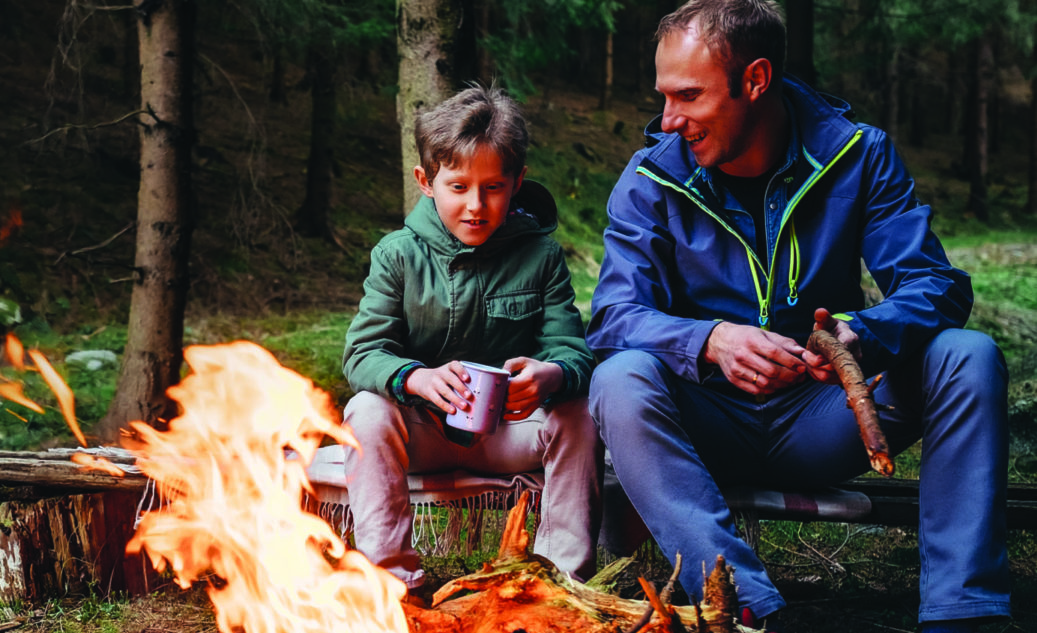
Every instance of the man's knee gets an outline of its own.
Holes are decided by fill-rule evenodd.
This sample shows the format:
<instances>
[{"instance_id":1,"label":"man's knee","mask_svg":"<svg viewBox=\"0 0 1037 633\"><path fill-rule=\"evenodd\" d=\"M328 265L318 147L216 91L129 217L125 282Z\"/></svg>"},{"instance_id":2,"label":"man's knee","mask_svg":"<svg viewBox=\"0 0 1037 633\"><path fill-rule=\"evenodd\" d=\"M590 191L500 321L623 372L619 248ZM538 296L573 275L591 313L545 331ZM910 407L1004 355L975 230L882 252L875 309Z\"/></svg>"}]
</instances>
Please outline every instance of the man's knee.
<instances>
[{"instance_id":1,"label":"man's knee","mask_svg":"<svg viewBox=\"0 0 1037 633\"><path fill-rule=\"evenodd\" d=\"M940 332L928 345L925 352L927 364L955 372L964 371L975 372L1005 374L1006 368L1003 354L994 340L986 334L978 331L961 329L951 329Z\"/></svg>"},{"instance_id":2,"label":"man's knee","mask_svg":"<svg viewBox=\"0 0 1037 633\"><path fill-rule=\"evenodd\" d=\"M591 378L590 393L590 411L594 420L598 425L633 422L639 418L637 411L647 400L652 392L656 392L667 388L666 367L658 358L649 353L637 350L627 350L610 357L596 367Z\"/></svg>"}]
</instances>

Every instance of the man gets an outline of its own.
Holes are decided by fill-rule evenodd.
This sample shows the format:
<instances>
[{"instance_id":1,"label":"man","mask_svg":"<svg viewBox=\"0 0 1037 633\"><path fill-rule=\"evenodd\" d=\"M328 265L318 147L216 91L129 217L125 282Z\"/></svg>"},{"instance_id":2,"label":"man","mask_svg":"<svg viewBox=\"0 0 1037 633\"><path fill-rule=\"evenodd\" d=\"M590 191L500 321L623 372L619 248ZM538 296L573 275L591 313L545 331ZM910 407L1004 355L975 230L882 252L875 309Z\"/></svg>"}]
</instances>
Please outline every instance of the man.
<instances>
[{"instance_id":1,"label":"man","mask_svg":"<svg viewBox=\"0 0 1037 633\"><path fill-rule=\"evenodd\" d=\"M952 267L930 225L932 210L915 200L913 183L887 135L874 127L850 122L848 104L821 95L783 72L785 29L779 6L766 0L692 0L661 21L657 34L657 89L665 98L664 113L646 129L647 147L635 154L610 196L603 266L593 302L587 342L603 361L592 377L591 408L623 488L667 556L683 555L682 584L689 593L700 587L702 563L722 554L734 568L744 623L753 626L785 605L752 549L739 538L718 486L752 484L789 488L832 485L867 471L868 459L832 367L803 347L816 318L857 356L867 374L886 372L874 400L895 407L880 419L894 454L923 438L920 477L921 622L923 631L973 631L982 620L1009 615L1005 506L1007 479L1006 371L1002 355L988 336L962 329L972 307L969 275ZM885 298L868 308L860 285L862 258Z\"/></svg>"}]
</instances>

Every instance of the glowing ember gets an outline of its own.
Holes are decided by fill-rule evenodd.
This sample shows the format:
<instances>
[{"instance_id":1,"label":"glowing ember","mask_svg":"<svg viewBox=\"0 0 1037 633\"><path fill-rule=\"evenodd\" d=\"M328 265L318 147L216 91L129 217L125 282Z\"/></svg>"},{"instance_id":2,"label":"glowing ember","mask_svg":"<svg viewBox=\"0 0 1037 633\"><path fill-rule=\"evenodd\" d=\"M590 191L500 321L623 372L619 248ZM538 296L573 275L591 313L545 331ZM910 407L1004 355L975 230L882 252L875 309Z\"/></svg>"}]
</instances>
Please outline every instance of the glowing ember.
<instances>
[{"instance_id":1,"label":"glowing ember","mask_svg":"<svg viewBox=\"0 0 1037 633\"><path fill-rule=\"evenodd\" d=\"M158 431L140 422L131 424L142 443L132 449L143 472L156 481L169 504L144 516L136 535L127 548L131 553L145 550L158 570L170 566L181 588L197 580L218 577L207 586L221 632L276 633L407 631L400 600L406 590L401 582L346 547L325 521L301 510L303 494L310 488L304 472L325 434L342 443L356 444L350 433L339 424L329 396L303 377L279 365L269 352L251 343L239 342L220 346L195 346L185 349L185 358L193 372L168 392L181 406L181 415L170 421L168 431ZM291 449L296 457L286 458L285 449Z\"/></svg>"}]
</instances>

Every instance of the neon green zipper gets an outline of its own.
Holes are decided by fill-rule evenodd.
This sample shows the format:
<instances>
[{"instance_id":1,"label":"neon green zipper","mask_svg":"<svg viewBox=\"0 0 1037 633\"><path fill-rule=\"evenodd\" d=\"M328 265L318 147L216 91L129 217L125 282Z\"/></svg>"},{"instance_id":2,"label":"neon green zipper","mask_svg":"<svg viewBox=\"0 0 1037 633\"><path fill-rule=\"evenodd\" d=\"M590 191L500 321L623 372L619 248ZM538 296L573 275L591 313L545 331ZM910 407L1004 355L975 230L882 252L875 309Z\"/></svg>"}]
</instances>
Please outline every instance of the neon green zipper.
<instances>
[{"instance_id":1,"label":"neon green zipper","mask_svg":"<svg viewBox=\"0 0 1037 633\"><path fill-rule=\"evenodd\" d=\"M794 209L806 194L816 183L862 136L862 132L858 129L855 134L827 165L822 165L803 148L803 155L814 167L814 172L786 205L771 254L769 271L739 232L713 211L701 200L695 189L688 184L694 179L694 175L682 186L658 176L644 167L638 167L636 172L648 177L659 184L680 192L716 221L742 244L746 252L755 289L759 308L758 324L763 329L768 330L770 325L770 307L772 302L774 287L774 275L777 263L778 247L787 224L790 228L789 300L789 305L795 305L798 301L798 277L800 273L800 251L794 224L791 219ZM764 292L760 279L762 273L767 292Z\"/></svg>"}]
</instances>

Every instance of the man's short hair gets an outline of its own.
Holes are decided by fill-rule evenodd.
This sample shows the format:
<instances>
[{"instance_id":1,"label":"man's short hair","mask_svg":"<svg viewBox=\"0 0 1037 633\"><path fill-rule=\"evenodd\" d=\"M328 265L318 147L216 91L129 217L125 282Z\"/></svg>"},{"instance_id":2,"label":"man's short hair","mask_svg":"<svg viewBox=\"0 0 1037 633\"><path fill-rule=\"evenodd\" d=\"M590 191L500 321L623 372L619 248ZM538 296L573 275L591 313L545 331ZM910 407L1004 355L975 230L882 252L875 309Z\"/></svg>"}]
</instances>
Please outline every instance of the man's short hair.
<instances>
[{"instance_id":1,"label":"man's short hair","mask_svg":"<svg viewBox=\"0 0 1037 633\"><path fill-rule=\"evenodd\" d=\"M655 35L657 41L677 31L683 31L695 25L711 50L718 55L726 67L731 97L738 97L741 93L741 76L748 65L757 59L763 58L770 61L775 79L780 79L783 75L786 51L786 35L784 14L780 6L772 0L690 0L674 12L662 18Z\"/></svg>"},{"instance_id":2,"label":"man's short hair","mask_svg":"<svg viewBox=\"0 0 1037 633\"><path fill-rule=\"evenodd\" d=\"M477 149L485 147L499 155L504 173L518 176L524 168L529 139L525 121L517 104L500 89L493 87L474 86L464 90L417 117L415 127L415 139L421 164L429 181L433 180L441 166L453 167L474 155Z\"/></svg>"}]
</instances>

